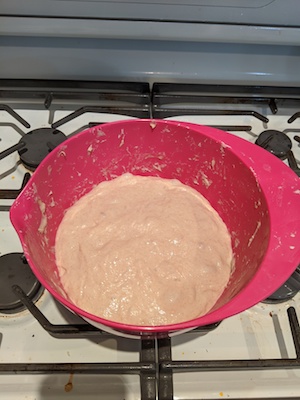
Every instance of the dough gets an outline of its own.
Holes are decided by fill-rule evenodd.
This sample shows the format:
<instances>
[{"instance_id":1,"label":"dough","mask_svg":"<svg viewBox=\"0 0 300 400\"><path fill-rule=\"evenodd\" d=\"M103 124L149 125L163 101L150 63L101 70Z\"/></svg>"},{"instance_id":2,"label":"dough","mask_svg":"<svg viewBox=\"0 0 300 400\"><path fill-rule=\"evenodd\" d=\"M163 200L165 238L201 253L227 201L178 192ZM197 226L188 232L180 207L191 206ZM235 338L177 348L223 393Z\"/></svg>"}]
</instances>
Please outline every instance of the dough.
<instances>
[{"instance_id":1,"label":"dough","mask_svg":"<svg viewBox=\"0 0 300 400\"><path fill-rule=\"evenodd\" d=\"M57 232L56 241L56 260L62 284L70 300L80 308L100 317L122 323L146 326L163 325L187 321L205 314L211 309L223 291L230 277L233 256L230 236L224 223L205 198L195 190L177 181L153 177L134 176L130 174L125 174L115 179L101 183L67 210Z\"/></svg>"}]
</instances>

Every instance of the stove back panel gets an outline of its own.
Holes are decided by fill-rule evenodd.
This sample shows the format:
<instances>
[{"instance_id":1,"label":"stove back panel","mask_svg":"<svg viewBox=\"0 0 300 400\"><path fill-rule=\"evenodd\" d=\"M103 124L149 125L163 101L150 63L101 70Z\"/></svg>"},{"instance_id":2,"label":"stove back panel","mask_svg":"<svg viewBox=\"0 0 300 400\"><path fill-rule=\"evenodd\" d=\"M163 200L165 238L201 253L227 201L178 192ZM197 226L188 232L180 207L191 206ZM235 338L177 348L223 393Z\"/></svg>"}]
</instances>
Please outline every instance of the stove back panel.
<instances>
[{"instance_id":1,"label":"stove back panel","mask_svg":"<svg viewBox=\"0 0 300 400\"><path fill-rule=\"evenodd\" d=\"M157 1L141 0L130 1L126 0L91 0L87 1L81 0L48 0L41 2L37 0L27 0L25 4L22 0L1 0L1 11L3 15L47 17L53 16L62 17L102 19L106 18L138 20L179 21L187 21L211 23L223 23L264 25L275 26L299 26L299 20L297 10L299 11L299 2L295 0L279 0L275 1L265 0L191 0L184 2L180 0L161 0Z\"/></svg>"},{"instance_id":2,"label":"stove back panel","mask_svg":"<svg viewBox=\"0 0 300 400\"><path fill-rule=\"evenodd\" d=\"M155 82L172 82L246 84L253 84L287 86L299 86L300 56L300 47L292 45L268 45L229 43L216 43L181 41L92 38L20 36L0 36L0 79L50 79L146 81L150 83Z\"/></svg>"},{"instance_id":3,"label":"stove back panel","mask_svg":"<svg viewBox=\"0 0 300 400\"><path fill-rule=\"evenodd\" d=\"M29 0L25 3L20 0L2 0L0 14L0 78L17 79L31 79L132 80L152 82L156 81L209 83L282 85L299 86L300 54L299 40L300 34L299 12L300 4L298 0L257 0L250 2L243 0L236 1L230 0L222 1L190 0L184 4L179 0L161 0L154 3L148 0L114 0L110 1L52 0L43 1Z\"/></svg>"}]
</instances>

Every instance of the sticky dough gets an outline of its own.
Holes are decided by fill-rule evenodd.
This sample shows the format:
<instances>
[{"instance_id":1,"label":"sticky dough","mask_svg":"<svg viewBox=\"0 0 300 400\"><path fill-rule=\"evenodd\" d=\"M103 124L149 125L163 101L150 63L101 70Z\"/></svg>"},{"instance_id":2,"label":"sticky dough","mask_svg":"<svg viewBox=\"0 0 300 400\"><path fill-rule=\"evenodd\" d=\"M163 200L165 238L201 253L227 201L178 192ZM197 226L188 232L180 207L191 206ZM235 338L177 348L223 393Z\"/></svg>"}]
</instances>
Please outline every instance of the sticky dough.
<instances>
[{"instance_id":1,"label":"sticky dough","mask_svg":"<svg viewBox=\"0 0 300 400\"><path fill-rule=\"evenodd\" d=\"M126 174L113 180L102 182L68 209L59 227L56 238L56 260L62 284L70 300L80 308L90 313L109 320L136 325L162 325L187 321L207 313L217 301L229 279L233 257L230 236L224 223L205 198L195 190L177 181L153 177L134 176L130 174Z\"/></svg>"}]
</instances>

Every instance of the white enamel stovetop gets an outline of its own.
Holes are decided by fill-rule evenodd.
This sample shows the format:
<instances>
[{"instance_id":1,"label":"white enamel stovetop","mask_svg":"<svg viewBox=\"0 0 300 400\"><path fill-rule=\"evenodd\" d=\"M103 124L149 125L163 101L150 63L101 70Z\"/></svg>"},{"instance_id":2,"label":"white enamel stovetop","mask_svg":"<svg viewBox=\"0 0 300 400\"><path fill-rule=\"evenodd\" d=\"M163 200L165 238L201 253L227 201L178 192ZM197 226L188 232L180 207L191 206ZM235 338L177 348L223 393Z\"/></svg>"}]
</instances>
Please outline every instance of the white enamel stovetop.
<instances>
[{"instance_id":1,"label":"white enamel stovetop","mask_svg":"<svg viewBox=\"0 0 300 400\"><path fill-rule=\"evenodd\" d=\"M289 306L297 306L300 314L300 294L292 300L280 305L259 304L247 311L226 320L214 331L205 336L189 333L171 339L173 360L244 359L279 358L296 357L286 311ZM15 316L6 316L0 313L0 363L65 362L121 362L139 361L139 341L114 337L107 339L57 339L50 336L32 317L27 310ZM174 399L199 399L300 397L300 370L272 370L254 371L250 370L242 372L199 372L174 374ZM66 392L65 386L69 381L71 375L4 375L0 374L0 399L19 400L82 399L131 400L140 398L139 378L135 375L74 375L72 391ZM265 124L252 117L180 117L181 120L217 125L252 125L252 133L242 132L234 133L254 142L257 134L266 129L286 130L289 116L270 116L270 122ZM0 189L19 189L26 169L17 163L19 154L15 153L0 162ZM0 210L0 255L22 250L16 234L10 223L8 213ZM63 310L46 291L36 304L53 324L66 323L78 318ZM0 152L20 140L19 130L28 131L6 113L0 110L1 130ZM18 110L19 114L31 123L31 129L49 125L48 120L48 111L34 111ZM100 120L99 114L94 117L89 114L79 117L60 128L66 134L70 134L91 120ZM300 118L292 124L293 131L286 132L291 138L300 132ZM293 148L296 158L300 161L300 147L293 139ZM101 115L101 121L108 121L124 117ZM69 113L65 111L57 111L54 120L58 119ZM1 200L0 206L11 204L9 200Z\"/></svg>"}]
</instances>

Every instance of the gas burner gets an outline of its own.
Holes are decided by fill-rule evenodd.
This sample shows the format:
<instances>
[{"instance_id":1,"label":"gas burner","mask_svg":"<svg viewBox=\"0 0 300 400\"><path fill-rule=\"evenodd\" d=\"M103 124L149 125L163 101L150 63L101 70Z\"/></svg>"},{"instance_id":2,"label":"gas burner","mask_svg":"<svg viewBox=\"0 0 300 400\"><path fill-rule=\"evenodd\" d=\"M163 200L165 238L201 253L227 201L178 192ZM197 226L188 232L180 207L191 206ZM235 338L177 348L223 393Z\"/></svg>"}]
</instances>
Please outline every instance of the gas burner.
<instances>
[{"instance_id":1,"label":"gas burner","mask_svg":"<svg viewBox=\"0 0 300 400\"><path fill-rule=\"evenodd\" d=\"M287 135L280 131L274 130L266 130L261 133L258 137L255 143L261 147L262 147L276 156L281 159L286 159L288 154L292 147L292 143L290 139Z\"/></svg>"},{"instance_id":2,"label":"gas burner","mask_svg":"<svg viewBox=\"0 0 300 400\"><path fill-rule=\"evenodd\" d=\"M42 160L57 146L61 143L66 140L67 137L60 131L52 128L39 128L32 131L23 136L19 142L19 144L23 144L21 148L18 151L20 158L22 162L28 169L32 170L36 169Z\"/></svg>"},{"instance_id":3,"label":"gas burner","mask_svg":"<svg viewBox=\"0 0 300 400\"><path fill-rule=\"evenodd\" d=\"M300 264L295 271L287 281L274 293L262 302L269 304L275 304L284 302L289 300L295 296L298 292L300 289Z\"/></svg>"},{"instance_id":4,"label":"gas burner","mask_svg":"<svg viewBox=\"0 0 300 400\"><path fill-rule=\"evenodd\" d=\"M44 289L31 270L23 253L10 253L0 257L0 313L9 314L15 314L21 312L26 308L23 304L12 291L12 286L16 285L20 286L27 296L34 302L38 300L43 293Z\"/></svg>"},{"instance_id":5,"label":"gas burner","mask_svg":"<svg viewBox=\"0 0 300 400\"><path fill-rule=\"evenodd\" d=\"M0 153L0 160L16 151L19 153L21 161L29 170L34 171L45 157L57 146L66 140L68 138L62 132L56 129L50 128L40 128L31 131L24 135L17 144L7 149Z\"/></svg>"}]
</instances>

